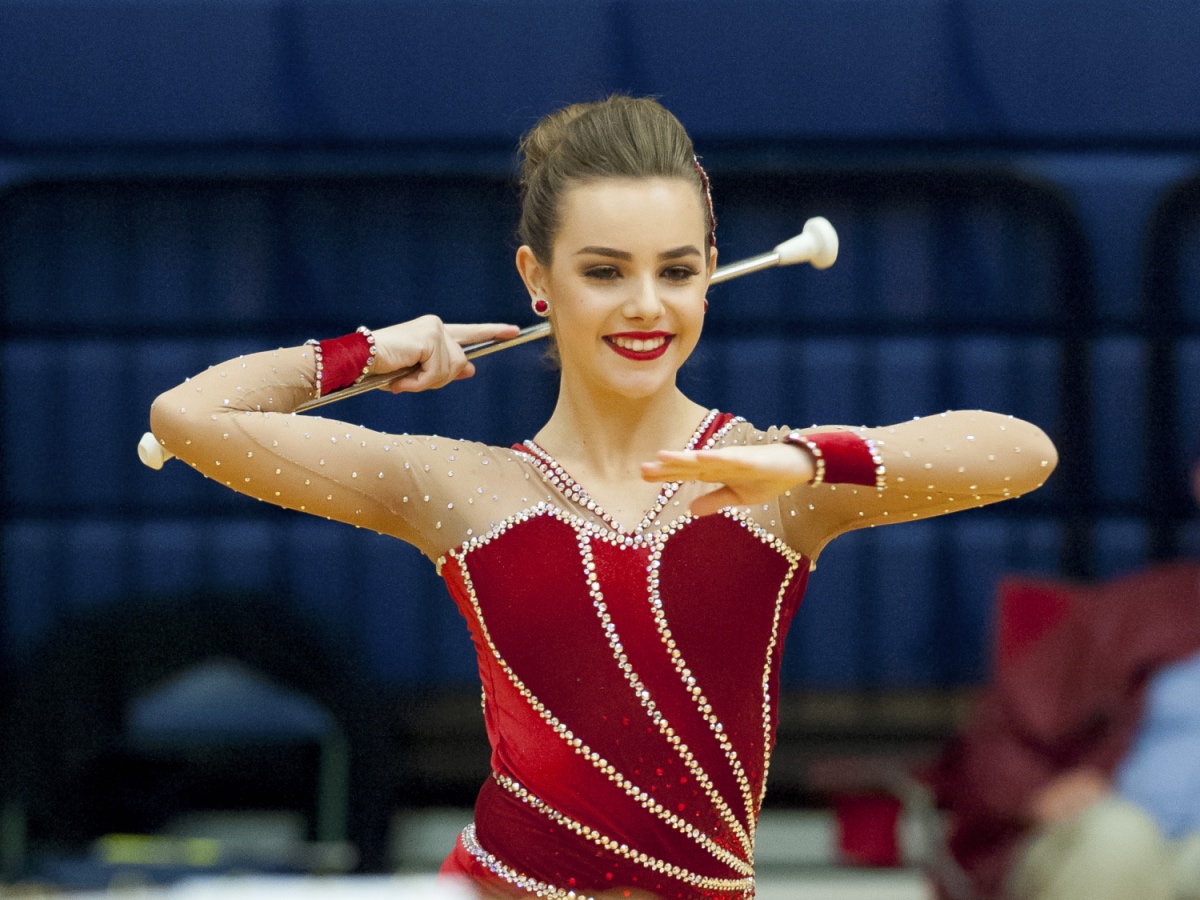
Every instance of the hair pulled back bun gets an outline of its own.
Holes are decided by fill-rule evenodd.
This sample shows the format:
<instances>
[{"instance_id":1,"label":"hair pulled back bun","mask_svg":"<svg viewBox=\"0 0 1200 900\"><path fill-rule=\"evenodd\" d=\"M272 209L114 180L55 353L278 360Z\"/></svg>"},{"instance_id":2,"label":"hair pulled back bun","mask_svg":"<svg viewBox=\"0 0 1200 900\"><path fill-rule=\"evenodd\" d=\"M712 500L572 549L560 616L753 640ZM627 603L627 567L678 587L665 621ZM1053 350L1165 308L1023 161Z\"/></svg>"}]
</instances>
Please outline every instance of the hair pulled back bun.
<instances>
[{"instance_id":1,"label":"hair pulled back bun","mask_svg":"<svg viewBox=\"0 0 1200 900\"><path fill-rule=\"evenodd\" d=\"M562 194L574 184L602 178L682 177L694 183L701 196L710 235L715 224L710 205L706 201L708 185L696 161L692 141L677 118L654 99L614 95L602 101L573 104L543 118L522 138L518 148L523 158L520 179L522 212L517 234L520 241L530 247L541 262L550 263L554 238L558 229L558 211Z\"/></svg>"}]
</instances>

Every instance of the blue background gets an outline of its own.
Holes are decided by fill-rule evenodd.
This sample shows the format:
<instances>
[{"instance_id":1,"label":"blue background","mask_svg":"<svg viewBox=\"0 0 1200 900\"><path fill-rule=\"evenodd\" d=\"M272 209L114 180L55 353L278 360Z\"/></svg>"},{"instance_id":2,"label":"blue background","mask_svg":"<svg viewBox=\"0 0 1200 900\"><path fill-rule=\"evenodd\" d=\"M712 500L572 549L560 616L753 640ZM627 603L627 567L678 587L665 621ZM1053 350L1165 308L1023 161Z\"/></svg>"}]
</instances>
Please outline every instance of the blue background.
<instances>
[{"instance_id":1,"label":"blue background","mask_svg":"<svg viewBox=\"0 0 1200 900\"><path fill-rule=\"evenodd\" d=\"M1002 571L1101 576L1195 548L1186 474L1200 438L1200 227L1196 218L1200 153L1200 14L1192 2L925 0L673 0L537 2L530 0L6 0L0 7L0 278L4 505L0 667L20 674L79 616L120 615L124 605L210 594L272 599L328 637L376 689L471 684L475 670L465 630L426 561L393 541L244 500L176 465L156 473L140 466L133 451L155 394L211 362L241 352L436 312L448 319L530 320L511 262L517 213L512 150L520 133L558 105L618 91L658 95L687 125L712 176L724 262L767 250L820 213L839 229L843 255L828 273L789 268L714 288L709 330L682 383L699 400L763 423L882 424L951 407L985 407L1034 420L1058 442L1063 462L1046 490L1001 508L840 539L823 557L784 657L787 687L873 689L971 684L987 674L993 585ZM355 399L337 412L376 427L511 442L529 436L551 409L555 379L533 348L482 361L478 378L428 397Z\"/></svg>"}]
</instances>

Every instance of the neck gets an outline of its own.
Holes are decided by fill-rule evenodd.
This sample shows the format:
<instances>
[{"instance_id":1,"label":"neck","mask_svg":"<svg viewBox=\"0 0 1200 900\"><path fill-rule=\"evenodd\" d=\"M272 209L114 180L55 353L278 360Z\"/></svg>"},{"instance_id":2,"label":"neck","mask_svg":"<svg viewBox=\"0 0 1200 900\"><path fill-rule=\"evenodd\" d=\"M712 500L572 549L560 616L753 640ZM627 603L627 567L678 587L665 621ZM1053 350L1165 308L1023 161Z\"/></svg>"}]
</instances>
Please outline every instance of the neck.
<instances>
[{"instance_id":1,"label":"neck","mask_svg":"<svg viewBox=\"0 0 1200 900\"><path fill-rule=\"evenodd\" d=\"M706 409L688 398L674 385L645 398L632 399L622 396L597 395L578 386L564 372L555 409L550 419L534 439L561 461L580 461L590 471L606 478L621 479L632 477L640 478L639 464L653 459L660 449L681 449L705 414Z\"/></svg>"}]
</instances>

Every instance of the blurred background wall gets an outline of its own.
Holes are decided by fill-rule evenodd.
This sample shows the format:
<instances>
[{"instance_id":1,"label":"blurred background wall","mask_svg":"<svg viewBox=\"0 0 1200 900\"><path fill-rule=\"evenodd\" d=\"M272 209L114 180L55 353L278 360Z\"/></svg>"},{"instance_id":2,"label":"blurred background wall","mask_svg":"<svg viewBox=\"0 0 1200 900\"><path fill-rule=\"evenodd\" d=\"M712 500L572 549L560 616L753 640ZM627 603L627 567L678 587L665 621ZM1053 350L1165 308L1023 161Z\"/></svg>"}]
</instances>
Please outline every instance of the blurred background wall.
<instances>
[{"instance_id":1,"label":"blurred background wall","mask_svg":"<svg viewBox=\"0 0 1200 900\"><path fill-rule=\"evenodd\" d=\"M11 818L69 843L113 828L146 829L182 798L174 756L128 749L132 705L179 672L213 658L237 660L316 701L351 735L350 829L377 834L387 809L408 803L467 802L485 764L467 633L428 563L393 540L270 508L223 490L176 463L154 473L134 453L155 394L210 363L240 353L436 312L449 320L531 320L512 262L517 211L512 147L537 117L566 103L619 91L657 95L688 127L713 181L723 262L765 251L824 214L841 233L842 256L831 271L775 270L714 289L707 335L682 380L693 397L761 424L881 424L954 407L991 408L1035 421L1057 441L1063 462L1047 488L1012 505L842 539L826 552L786 648L784 686L792 695L949 692L987 678L994 582L1005 571L1100 577L1197 548L1186 477L1200 440L1200 65L1200 14L1189 0L604 0L5 0L0 6L0 271L3 534L0 646ZM550 411L556 379L533 347L481 362L479 377L424 398L364 397L337 407L337 414L378 428L513 443L531 435ZM244 788L290 797L307 790L279 776L269 754ZM150 758L159 780L133 791ZM26 787L50 766L55 789ZM471 739L431 742L462 727Z\"/></svg>"}]
</instances>

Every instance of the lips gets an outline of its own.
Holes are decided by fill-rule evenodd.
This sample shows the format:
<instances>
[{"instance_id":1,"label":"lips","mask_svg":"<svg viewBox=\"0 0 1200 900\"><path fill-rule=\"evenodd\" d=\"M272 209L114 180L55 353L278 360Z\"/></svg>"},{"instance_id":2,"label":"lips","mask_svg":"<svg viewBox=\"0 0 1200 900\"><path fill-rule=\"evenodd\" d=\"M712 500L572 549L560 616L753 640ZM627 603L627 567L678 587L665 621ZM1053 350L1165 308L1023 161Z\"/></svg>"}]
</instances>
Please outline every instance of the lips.
<instances>
[{"instance_id":1,"label":"lips","mask_svg":"<svg viewBox=\"0 0 1200 900\"><path fill-rule=\"evenodd\" d=\"M604 340L615 352L626 358L641 361L653 360L662 356L666 351L674 336L665 332L642 332L638 333L625 333L605 336Z\"/></svg>"}]
</instances>

